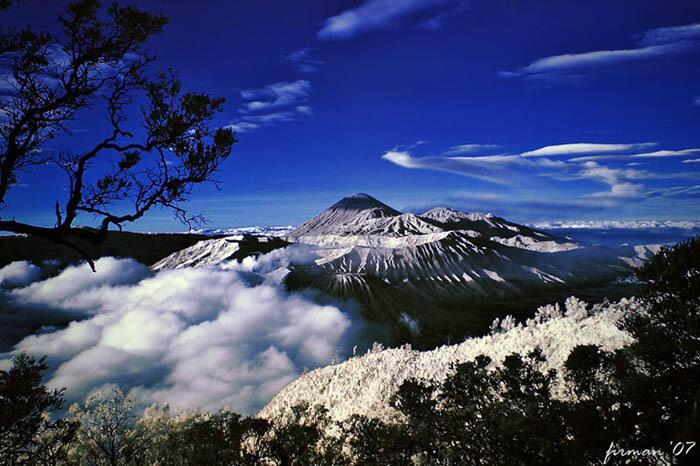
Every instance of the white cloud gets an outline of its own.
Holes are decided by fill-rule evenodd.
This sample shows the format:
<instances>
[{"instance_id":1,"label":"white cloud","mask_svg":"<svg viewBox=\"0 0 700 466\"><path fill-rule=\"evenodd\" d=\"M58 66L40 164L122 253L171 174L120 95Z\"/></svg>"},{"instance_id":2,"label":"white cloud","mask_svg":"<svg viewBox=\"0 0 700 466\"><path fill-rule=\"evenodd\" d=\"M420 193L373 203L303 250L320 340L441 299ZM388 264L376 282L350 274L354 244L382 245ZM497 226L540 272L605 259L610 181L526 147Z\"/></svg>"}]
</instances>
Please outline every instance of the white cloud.
<instances>
[{"instance_id":1,"label":"white cloud","mask_svg":"<svg viewBox=\"0 0 700 466\"><path fill-rule=\"evenodd\" d=\"M698 106L700 106L700 97L696 97L693 102L693 105Z\"/></svg>"},{"instance_id":2,"label":"white cloud","mask_svg":"<svg viewBox=\"0 0 700 466\"><path fill-rule=\"evenodd\" d=\"M407 168L421 168L421 164L414 159L408 152L394 151L389 151L380 157L397 165Z\"/></svg>"},{"instance_id":3,"label":"white cloud","mask_svg":"<svg viewBox=\"0 0 700 466\"><path fill-rule=\"evenodd\" d=\"M14 295L18 296L31 303L59 303L70 300L79 293L87 289L96 290L106 287L112 287L132 283L150 275L150 268L132 259L117 259L110 257L105 257L96 262L97 273L93 273L87 264L68 267L59 275L40 282L33 283L27 287L13 291Z\"/></svg>"},{"instance_id":4,"label":"white cloud","mask_svg":"<svg viewBox=\"0 0 700 466\"><path fill-rule=\"evenodd\" d=\"M0 287L7 287L26 286L40 278L41 269L33 264L26 261L15 261L1 268L0 269Z\"/></svg>"},{"instance_id":5,"label":"white cloud","mask_svg":"<svg viewBox=\"0 0 700 466\"><path fill-rule=\"evenodd\" d=\"M700 149L696 148L691 149L677 150L662 150L648 153L634 154L629 157L636 158L647 158L670 157L674 157L692 155L700 152Z\"/></svg>"},{"instance_id":6,"label":"white cloud","mask_svg":"<svg viewBox=\"0 0 700 466\"><path fill-rule=\"evenodd\" d=\"M98 273L94 274L86 266L70 267L57 276L11 292L14 298L35 306L48 306L80 313L85 317L63 328L24 338L15 348L33 355L47 355L54 372L49 383L51 387L67 387L66 397L72 401L107 383L115 383L125 389L131 389L146 402L168 403L174 407L215 410L227 406L238 412L253 414L286 384L299 375L303 369L328 364L337 353L347 356L353 345L369 345L368 328L352 307L316 303L314 293L287 293L279 280L295 251L278 250L271 254L214 267L177 269L143 274L132 260L104 258L97 261Z\"/></svg>"},{"instance_id":7,"label":"white cloud","mask_svg":"<svg viewBox=\"0 0 700 466\"><path fill-rule=\"evenodd\" d=\"M318 33L319 40L338 40L349 39L360 34L372 31L385 29L390 27L407 15L434 7L447 4L454 4L458 0L365 0L361 5L344 11L339 14L326 19L322 28ZM440 24L431 24L436 27Z\"/></svg>"},{"instance_id":8,"label":"white cloud","mask_svg":"<svg viewBox=\"0 0 700 466\"><path fill-rule=\"evenodd\" d=\"M565 54L547 57L539 59L513 73L515 75L530 75L562 70L568 70L637 60L665 55L669 53L681 51L686 48L685 44L669 44L663 45L651 46L637 49L615 50L608 50L589 52L577 54Z\"/></svg>"},{"instance_id":9,"label":"white cloud","mask_svg":"<svg viewBox=\"0 0 700 466\"><path fill-rule=\"evenodd\" d=\"M497 155L473 157L446 157L442 156L436 157L414 157L407 151L399 151L394 150L384 153L381 158L406 168L415 168L436 170L468 176L499 184L504 184L512 182L513 170L513 165L531 164L527 160L516 155Z\"/></svg>"},{"instance_id":10,"label":"white cloud","mask_svg":"<svg viewBox=\"0 0 700 466\"><path fill-rule=\"evenodd\" d=\"M451 196L457 199L480 200L499 200L503 198L501 194L485 192L461 191L457 191Z\"/></svg>"},{"instance_id":11,"label":"white cloud","mask_svg":"<svg viewBox=\"0 0 700 466\"><path fill-rule=\"evenodd\" d=\"M227 125L226 128L234 130L234 131L242 133L257 129L261 126L254 123L244 121L240 121L240 122Z\"/></svg>"},{"instance_id":12,"label":"white cloud","mask_svg":"<svg viewBox=\"0 0 700 466\"><path fill-rule=\"evenodd\" d=\"M261 89L253 89L241 91L241 96L246 100L252 100L245 104L245 111L257 111L286 106L295 104L304 100L308 97L311 91L311 83L306 80L298 80L294 82L280 82L268 85Z\"/></svg>"},{"instance_id":13,"label":"white cloud","mask_svg":"<svg viewBox=\"0 0 700 466\"><path fill-rule=\"evenodd\" d=\"M700 37L700 22L685 25L659 28L653 29L645 32L639 42L642 45L650 45L663 44L688 40Z\"/></svg>"},{"instance_id":14,"label":"white cloud","mask_svg":"<svg viewBox=\"0 0 700 466\"><path fill-rule=\"evenodd\" d=\"M684 149L682 150L661 150L652 152L635 154L619 154L601 155L578 157L572 158L567 161L571 162L581 162L601 160L609 160L629 158L652 158L675 157L691 155L700 152L700 149Z\"/></svg>"},{"instance_id":15,"label":"white cloud","mask_svg":"<svg viewBox=\"0 0 700 466\"><path fill-rule=\"evenodd\" d=\"M682 163L696 163L700 162L700 158L696 159L687 159L682 161Z\"/></svg>"},{"instance_id":16,"label":"white cloud","mask_svg":"<svg viewBox=\"0 0 700 466\"><path fill-rule=\"evenodd\" d=\"M640 184L636 184L627 182L623 182L611 186L610 191L605 191L593 193L585 196L592 198L602 198L625 199L637 199L643 197L644 186Z\"/></svg>"},{"instance_id":17,"label":"white cloud","mask_svg":"<svg viewBox=\"0 0 700 466\"><path fill-rule=\"evenodd\" d=\"M248 123L253 122L253 124L260 123L291 122L302 116L306 116L312 114L312 109L308 106L302 106L300 105L291 110L266 114L256 115L249 115L243 123Z\"/></svg>"},{"instance_id":18,"label":"white cloud","mask_svg":"<svg viewBox=\"0 0 700 466\"><path fill-rule=\"evenodd\" d=\"M570 53L551 56L538 59L526 66L514 71L501 71L499 75L505 78L519 76L535 79L549 78L550 81L563 80L568 73L574 70L648 59L675 53L680 53L696 45L695 39L700 37L700 22L687 25L653 29L645 32L638 43L639 47L627 49L600 50L582 53Z\"/></svg>"},{"instance_id":19,"label":"white cloud","mask_svg":"<svg viewBox=\"0 0 700 466\"><path fill-rule=\"evenodd\" d=\"M308 48L303 48L291 52L286 56L286 60L292 64L299 72L306 73L312 73L319 70L317 69L326 62L313 58L311 54L314 49Z\"/></svg>"},{"instance_id":20,"label":"white cloud","mask_svg":"<svg viewBox=\"0 0 700 466\"><path fill-rule=\"evenodd\" d=\"M260 89L243 90L240 95L245 99L249 100L241 110L246 116L238 120L231 121L227 127L240 132L246 132L258 129L262 126L282 122L289 122L294 121L303 116L307 116L313 113L311 107L302 103L306 101L311 91L311 83L306 80L298 80L294 82L282 82L271 84ZM262 111L269 111L274 109L282 109L271 113L254 113Z\"/></svg>"},{"instance_id":21,"label":"white cloud","mask_svg":"<svg viewBox=\"0 0 700 466\"><path fill-rule=\"evenodd\" d=\"M621 152L649 147L657 145L657 143L614 144L592 143L571 143L567 144L563 144L547 146L520 154L525 157L540 156L555 156L575 154L579 154L609 152Z\"/></svg>"},{"instance_id":22,"label":"white cloud","mask_svg":"<svg viewBox=\"0 0 700 466\"><path fill-rule=\"evenodd\" d=\"M582 176L590 178L597 178L602 180L611 185L617 184L622 179L640 179L646 177L645 172L634 169L615 169L604 166L592 161L583 164L585 167L581 173Z\"/></svg>"},{"instance_id":23,"label":"white cloud","mask_svg":"<svg viewBox=\"0 0 700 466\"><path fill-rule=\"evenodd\" d=\"M623 199L631 199L643 197L644 186L642 184L632 183L629 180L643 179L648 177L645 172L633 169L615 169L603 166L593 161L584 163L584 168L580 173L580 177L596 179L610 185L610 190L587 195L584 197L600 198Z\"/></svg>"},{"instance_id":24,"label":"white cloud","mask_svg":"<svg viewBox=\"0 0 700 466\"><path fill-rule=\"evenodd\" d=\"M666 150L645 153L627 154L622 153L657 145L657 143L604 144L600 143L572 143L546 146L519 154L501 154L481 156L433 156L415 157L409 151L394 149L383 154L382 158L404 168L438 170L484 180L504 186L541 190L543 177L565 183L576 183L586 179L598 181L609 186L609 190L578 195L578 199L568 199L567 204L591 207L614 207L632 200L653 197L656 191L647 189L639 180L683 179L698 180L700 173L674 170L663 167L655 171L615 168L596 163L600 159L671 157L699 153L700 149ZM611 152L613 154L578 157L566 160L548 158L573 154L599 153ZM454 146L445 153L455 150L460 146Z\"/></svg>"},{"instance_id":25,"label":"white cloud","mask_svg":"<svg viewBox=\"0 0 700 466\"><path fill-rule=\"evenodd\" d=\"M467 153L471 153L481 151L488 151L497 149L501 146L490 144L464 144L453 146L443 153L443 155L457 155Z\"/></svg>"}]
</instances>

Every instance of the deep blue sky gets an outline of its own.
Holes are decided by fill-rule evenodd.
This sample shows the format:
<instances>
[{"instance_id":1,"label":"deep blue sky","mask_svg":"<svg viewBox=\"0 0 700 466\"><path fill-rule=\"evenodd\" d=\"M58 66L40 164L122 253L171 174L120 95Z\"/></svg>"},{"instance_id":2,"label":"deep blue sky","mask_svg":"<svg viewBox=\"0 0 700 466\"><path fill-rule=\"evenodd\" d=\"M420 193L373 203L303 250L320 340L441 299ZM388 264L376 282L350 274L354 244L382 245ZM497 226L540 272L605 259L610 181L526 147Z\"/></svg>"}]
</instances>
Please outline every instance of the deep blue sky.
<instances>
[{"instance_id":1,"label":"deep blue sky","mask_svg":"<svg viewBox=\"0 0 700 466\"><path fill-rule=\"evenodd\" d=\"M158 67L177 69L186 87L226 97L227 104L217 123L238 127L240 141L219 174L223 189L197 188L188 207L210 219L213 226L292 224L302 222L350 192L367 192L398 209L421 210L440 205L490 212L517 221L573 219L700 219L700 5L698 1L433 0L175 1L138 1L139 6L171 18L165 30L149 42L148 48L159 57ZM7 199L9 207L2 217L51 225L53 206L65 182L60 171L48 167L25 175ZM18 27L28 22L47 28L59 7L29 0L2 16ZM101 118L89 116L73 124L78 133L55 142L77 150L105 129ZM183 230L167 211L154 211L129 229L150 231Z\"/></svg>"}]
</instances>

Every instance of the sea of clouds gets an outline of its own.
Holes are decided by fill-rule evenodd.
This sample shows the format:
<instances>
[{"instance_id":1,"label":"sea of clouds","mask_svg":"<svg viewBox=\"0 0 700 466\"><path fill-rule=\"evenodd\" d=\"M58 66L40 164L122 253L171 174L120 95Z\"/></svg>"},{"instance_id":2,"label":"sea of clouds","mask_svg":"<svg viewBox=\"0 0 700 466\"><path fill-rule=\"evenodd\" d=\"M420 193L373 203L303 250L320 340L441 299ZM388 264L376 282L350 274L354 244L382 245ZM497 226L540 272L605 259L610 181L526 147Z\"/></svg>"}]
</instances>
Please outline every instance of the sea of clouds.
<instances>
[{"instance_id":1,"label":"sea of clouds","mask_svg":"<svg viewBox=\"0 0 700 466\"><path fill-rule=\"evenodd\" d=\"M291 293L286 291L282 282L291 258L298 261L302 252L287 248L255 258L208 267L166 270L155 273L145 266L131 259L100 258L96 263L98 273L93 273L86 264L69 267L52 275L41 267L25 262L16 262L0 269L0 342L12 342L0 356L0 369L10 367L12 355L23 351L37 357L46 356L51 369L48 375L49 387L65 388L68 401L80 401L91 391L108 384L116 384L137 394L144 403L156 402L176 408L216 410L227 406L242 414L254 414L286 385L306 370L329 364L336 358L343 359L357 346L361 350L386 336L385 330L366 322L352 303L338 303L312 291Z\"/></svg>"}]
</instances>

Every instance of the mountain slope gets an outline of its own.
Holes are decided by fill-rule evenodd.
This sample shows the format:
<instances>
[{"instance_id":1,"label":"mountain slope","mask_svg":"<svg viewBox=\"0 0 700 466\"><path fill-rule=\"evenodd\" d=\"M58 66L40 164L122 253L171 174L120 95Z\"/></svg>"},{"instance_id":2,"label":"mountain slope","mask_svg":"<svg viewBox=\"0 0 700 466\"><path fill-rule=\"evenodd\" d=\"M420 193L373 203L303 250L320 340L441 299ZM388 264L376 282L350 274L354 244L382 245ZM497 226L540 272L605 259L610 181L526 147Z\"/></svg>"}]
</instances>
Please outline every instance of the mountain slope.
<instances>
[{"instance_id":1,"label":"mountain slope","mask_svg":"<svg viewBox=\"0 0 700 466\"><path fill-rule=\"evenodd\" d=\"M401 213L366 194L355 194L341 200L288 234L284 239L303 246L308 252L303 261L292 261L284 281L289 290L313 288L339 299L359 302L366 317L389 325L394 329L397 341L411 341L427 347L470 334L482 334L495 315L508 311L522 318L532 313L538 306L576 293L594 301L610 293L609 285L622 276L631 274L633 267L643 262L654 250L627 248L586 248L570 239L552 235L487 214L462 212L442 207L421 214ZM241 254L231 239L200 243L160 261L154 268L207 265L230 259L241 259ZM614 299L633 294L633 283L617 287L617 293L609 296Z\"/></svg>"},{"instance_id":2,"label":"mountain slope","mask_svg":"<svg viewBox=\"0 0 700 466\"><path fill-rule=\"evenodd\" d=\"M334 233L339 234L343 234L342 225L353 220L362 212L363 216L356 219L355 224L364 220L392 217L399 215L401 213L386 205L365 193L359 193L346 197L330 207L330 208L301 225L287 236L291 238L296 238L304 236L328 234Z\"/></svg>"},{"instance_id":3,"label":"mountain slope","mask_svg":"<svg viewBox=\"0 0 700 466\"><path fill-rule=\"evenodd\" d=\"M342 299L352 298L361 303L369 317L396 325L396 314L416 323L423 336L435 332L441 334L437 341L449 335L458 336L483 330L493 317L494 310L503 303L519 302L523 308L533 309L552 299L559 299L574 291L599 287L631 272L633 265L644 259L640 251L629 248L623 249L587 248L567 238L559 237L502 219L491 214L469 213L441 207L419 214L393 214L371 197L354 195L342 200L289 235L288 240L315 246L318 259L313 262L293 266L286 282L291 289L311 287ZM362 210L341 208L342 216L338 214L339 206L353 205L358 198L363 199ZM401 300L400 311L386 305Z\"/></svg>"},{"instance_id":4,"label":"mountain slope","mask_svg":"<svg viewBox=\"0 0 700 466\"><path fill-rule=\"evenodd\" d=\"M266 253L278 248L286 247L289 243L277 237L254 236L245 234L228 236L224 238L200 241L189 247L174 253L160 260L152 266L152 270L158 270L171 268L198 267L218 264L227 260L240 260L248 256Z\"/></svg>"}]
</instances>

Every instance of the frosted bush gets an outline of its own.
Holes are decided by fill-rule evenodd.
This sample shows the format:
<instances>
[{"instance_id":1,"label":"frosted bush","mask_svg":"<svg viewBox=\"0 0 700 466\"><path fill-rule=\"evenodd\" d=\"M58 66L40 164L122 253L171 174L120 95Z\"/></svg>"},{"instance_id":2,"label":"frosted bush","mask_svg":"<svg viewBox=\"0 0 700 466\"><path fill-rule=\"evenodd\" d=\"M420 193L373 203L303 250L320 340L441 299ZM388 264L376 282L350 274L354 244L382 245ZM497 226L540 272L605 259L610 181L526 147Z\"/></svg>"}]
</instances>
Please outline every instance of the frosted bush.
<instances>
[{"instance_id":1,"label":"frosted bush","mask_svg":"<svg viewBox=\"0 0 700 466\"><path fill-rule=\"evenodd\" d=\"M589 316L587 309L587 303L573 296L570 297L565 300L566 316L571 318L576 321L579 321Z\"/></svg>"},{"instance_id":2,"label":"frosted bush","mask_svg":"<svg viewBox=\"0 0 700 466\"><path fill-rule=\"evenodd\" d=\"M492 335L499 333L500 325L500 318L496 317L491 324L489 328L489 334Z\"/></svg>"},{"instance_id":3,"label":"frosted bush","mask_svg":"<svg viewBox=\"0 0 700 466\"><path fill-rule=\"evenodd\" d=\"M380 343L378 342L374 342L372 348L368 349L368 351L366 351L370 354L373 354L382 352L384 350L384 346Z\"/></svg>"},{"instance_id":4,"label":"frosted bush","mask_svg":"<svg viewBox=\"0 0 700 466\"><path fill-rule=\"evenodd\" d=\"M516 319L511 316L493 320L491 334L480 338L470 338L457 345L446 345L431 351L417 351L406 348L397 348L383 351L378 343L366 355L355 357L335 366L315 370L289 384L258 416L269 419L276 419L296 404L303 402L322 405L329 410L329 415L336 420L346 419L356 413L391 421L397 414L389 405L389 401L403 381L412 376L420 380L441 382L456 364L472 360L481 353L493 359L491 368L499 367L506 356L514 352L524 355L538 347L542 349L546 359L540 370L557 369L561 375L562 366L574 346L594 344L609 352L631 343L631 336L617 327L618 320L627 312L641 312L637 300L622 299L617 303L593 307L596 312L588 311L586 302L570 297L564 306L544 306L538 310L537 316L528 320L526 324L516 324ZM559 379L553 388L553 396L566 397Z\"/></svg>"},{"instance_id":5,"label":"frosted bush","mask_svg":"<svg viewBox=\"0 0 700 466\"><path fill-rule=\"evenodd\" d=\"M493 321L489 328L489 334L494 335L498 334L505 333L517 327L521 327L521 324L517 324L516 318L511 315L508 315L502 318L504 319L497 318Z\"/></svg>"},{"instance_id":6,"label":"frosted bush","mask_svg":"<svg viewBox=\"0 0 700 466\"><path fill-rule=\"evenodd\" d=\"M501 329L503 332L507 332L515 328L516 326L516 319L511 315L506 315L502 320L500 325Z\"/></svg>"},{"instance_id":7,"label":"frosted bush","mask_svg":"<svg viewBox=\"0 0 700 466\"><path fill-rule=\"evenodd\" d=\"M543 306L539 307L536 312L535 316L532 320L528 320L527 324L528 326L536 324L540 324L554 319L562 317L562 312L559 303L555 303L554 305L550 304Z\"/></svg>"}]
</instances>

